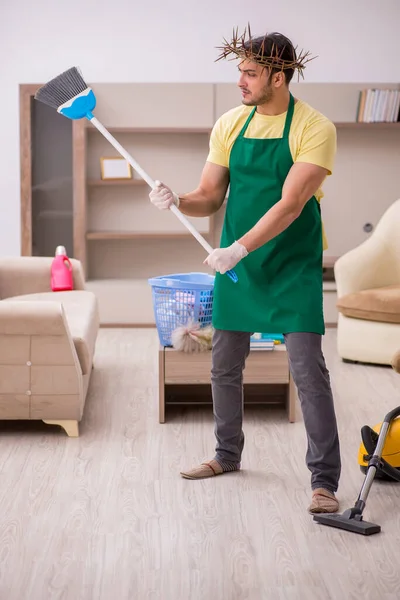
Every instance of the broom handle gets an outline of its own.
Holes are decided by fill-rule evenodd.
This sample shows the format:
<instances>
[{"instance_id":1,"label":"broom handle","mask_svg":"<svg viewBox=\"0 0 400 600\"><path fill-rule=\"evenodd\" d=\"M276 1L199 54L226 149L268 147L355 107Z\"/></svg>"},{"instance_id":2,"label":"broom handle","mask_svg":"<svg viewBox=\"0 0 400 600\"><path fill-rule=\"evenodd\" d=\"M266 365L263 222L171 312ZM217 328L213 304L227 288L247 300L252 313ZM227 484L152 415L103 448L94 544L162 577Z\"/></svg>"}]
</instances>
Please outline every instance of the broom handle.
<instances>
[{"instance_id":1,"label":"broom handle","mask_svg":"<svg viewBox=\"0 0 400 600\"><path fill-rule=\"evenodd\" d=\"M148 184L153 190L156 186L154 181L140 166L135 160L98 120L96 117L88 119L104 136L114 147L130 164ZM196 229L192 224L178 209L175 204L172 204L170 209L197 240L209 254L214 250L211 246Z\"/></svg>"}]
</instances>

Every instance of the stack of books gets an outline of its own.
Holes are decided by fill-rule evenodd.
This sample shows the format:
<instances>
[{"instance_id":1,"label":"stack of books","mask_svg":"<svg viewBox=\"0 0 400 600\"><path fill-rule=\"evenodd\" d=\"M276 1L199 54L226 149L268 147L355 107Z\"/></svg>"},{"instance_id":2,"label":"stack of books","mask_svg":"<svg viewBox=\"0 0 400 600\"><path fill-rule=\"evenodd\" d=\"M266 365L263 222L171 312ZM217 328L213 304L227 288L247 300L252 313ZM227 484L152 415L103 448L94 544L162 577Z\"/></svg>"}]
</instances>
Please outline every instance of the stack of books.
<instances>
[{"instance_id":1,"label":"stack of books","mask_svg":"<svg viewBox=\"0 0 400 600\"><path fill-rule=\"evenodd\" d=\"M395 122L399 121L400 103L400 90L376 89L365 89L360 92L357 114L357 122Z\"/></svg>"},{"instance_id":2,"label":"stack of books","mask_svg":"<svg viewBox=\"0 0 400 600\"><path fill-rule=\"evenodd\" d=\"M284 344L284 338L282 334L262 333L254 333L250 339L250 350L256 350L273 351L277 345Z\"/></svg>"}]
</instances>

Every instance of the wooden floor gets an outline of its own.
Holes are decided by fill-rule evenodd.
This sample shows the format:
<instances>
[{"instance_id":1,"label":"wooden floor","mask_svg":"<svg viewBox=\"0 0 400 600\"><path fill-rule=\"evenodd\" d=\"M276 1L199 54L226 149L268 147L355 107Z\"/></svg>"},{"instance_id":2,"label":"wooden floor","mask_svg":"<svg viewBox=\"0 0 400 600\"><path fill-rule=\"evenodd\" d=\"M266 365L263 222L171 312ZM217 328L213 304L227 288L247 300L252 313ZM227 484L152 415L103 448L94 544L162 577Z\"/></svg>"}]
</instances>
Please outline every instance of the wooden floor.
<instances>
[{"instance_id":1,"label":"wooden floor","mask_svg":"<svg viewBox=\"0 0 400 600\"><path fill-rule=\"evenodd\" d=\"M306 510L309 502L309 474L304 463L305 435L300 413L296 423L289 424L283 408L246 408L245 423L246 442L242 472L199 482L180 479L179 469L213 456L214 439L211 407L176 408L165 425L158 425L157 370L157 339L155 330L100 330L92 381L79 439L68 438L59 428L26 422L0 424L0 598L6 600L398 600L400 596L400 486L375 482L372 488L364 518L382 524L382 533L368 538L315 524ZM344 364L335 355L335 330L328 330L324 342L326 358L331 374L341 438L343 469L339 494L342 510L353 504L363 480L357 462L361 425L378 423L387 411L400 403L400 378L391 369Z\"/></svg>"}]
</instances>

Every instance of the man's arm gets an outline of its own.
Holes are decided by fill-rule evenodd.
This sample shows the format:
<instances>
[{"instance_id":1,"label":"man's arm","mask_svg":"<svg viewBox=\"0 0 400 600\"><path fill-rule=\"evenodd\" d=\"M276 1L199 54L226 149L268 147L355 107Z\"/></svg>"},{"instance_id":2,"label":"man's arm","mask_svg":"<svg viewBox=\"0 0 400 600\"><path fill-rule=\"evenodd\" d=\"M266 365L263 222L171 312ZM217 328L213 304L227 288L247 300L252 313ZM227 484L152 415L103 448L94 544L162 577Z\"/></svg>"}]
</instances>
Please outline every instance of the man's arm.
<instances>
[{"instance_id":1,"label":"man's arm","mask_svg":"<svg viewBox=\"0 0 400 600\"><path fill-rule=\"evenodd\" d=\"M325 118L317 115L305 128L301 145L295 158L295 162L287 175L282 191L282 199L268 211L251 230L239 240L250 252L266 243L286 229L301 213L305 205L321 186L326 176L332 173L337 144L335 125Z\"/></svg>"},{"instance_id":2,"label":"man's arm","mask_svg":"<svg viewBox=\"0 0 400 600\"><path fill-rule=\"evenodd\" d=\"M293 165L290 170L285 181L282 191L282 198L257 222L255 226L237 241L241 244L250 252L254 251L278 235L290 226L300 215L305 205L314 195L322 184L328 173L327 169L313 164L297 162Z\"/></svg>"},{"instance_id":3,"label":"man's arm","mask_svg":"<svg viewBox=\"0 0 400 600\"><path fill-rule=\"evenodd\" d=\"M203 262L220 273L224 273L228 270L234 268L236 264L250 253L265 244L286 229L301 213L305 205L318 189L328 173L327 169L313 164L300 162L294 164L288 174L282 190L282 198L257 222L255 226L242 237L226 248L216 248Z\"/></svg>"},{"instance_id":4,"label":"man's arm","mask_svg":"<svg viewBox=\"0 0 400 600\"><path fill-rule=\"evenodd\" d=\"M224 201L229 183L229 169L225 167L206 161L201 177L199 185L194 191L179 197L179 210L183 213L189 216L200 217L208 216L218 211L222 205Z\"/></svg>"},{"instance_id":5,"label":"man's arm","mask_svg":"<svg viewBox=\"0 0 400 600\"><path fill-rule=\"evenodd\" d=\"M311 122L305 129L301 147L298 153L294 164L287 175L282 191L282 197L256 224L253 228L227 248L217 248L206 258L205 263L215 270L223 273L232 268L250 253L262 246L288 228L301 213L305 205L316 193L327 175L331 174L336 150L336 128L330 121L319 116Z\"/></svg>"},{"instance_id":6,"label":"man's arm","mask_svg":"<svg viewBox=\"0 0 400 600\"><path fill-rule=\"evenodd\" d=\"M210 150L198 186L195 190L179 197L166 186L158 182L157 186L149 195L151 202L161 210L169 209L174 202L181 212L189 216L200 217L208 216L218 211L224 201L229 183L229 158L226 145L226 127L222 118L215 123L210 136Z\"/></svg>"},{"instance_id":7,"label":"man's arm","mask_svg":"<svg viewBox=\"0 0 400 600\"><path fill-rule=\"evenodd\" d=\"M171 189L160 182L156 182L156 187L150 192L149 196L152 203L161 210L166 210L173 204L177 205L181 212L189 216L200 217L208 216L218 211L224 201L229 183L229 169L214 163L206 162L202 174L199 186L193 191L187 194L178 197Z\"/></svg>"}]
</instances>

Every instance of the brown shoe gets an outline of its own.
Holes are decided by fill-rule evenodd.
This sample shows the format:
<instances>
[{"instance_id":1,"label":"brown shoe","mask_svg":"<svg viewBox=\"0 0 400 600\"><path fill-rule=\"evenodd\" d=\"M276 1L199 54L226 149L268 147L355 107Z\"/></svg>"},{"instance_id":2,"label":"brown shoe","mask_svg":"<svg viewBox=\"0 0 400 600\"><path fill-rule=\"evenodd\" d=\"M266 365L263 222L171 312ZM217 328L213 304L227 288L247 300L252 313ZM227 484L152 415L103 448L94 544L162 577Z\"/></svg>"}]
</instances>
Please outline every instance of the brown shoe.
<instances>
[{"instance_id":1,"label":"brown shoe","mask_svg":"<svg viewBox=\"0 0 400 600\"><path fill-rule=\"evenodd\" d=\"M198 466L191 469L187 471L183 471L180 473L182 477L189 479L200 479L217 476L225 472L219 462L213 459L208 462L202 463Z\"/></svg>"},{"instance_id":2,"label":"brown shoe","mask_svg":"<svg viewBox=\"0 0 400 600\"><path fill-rule=\"evenodd\" d=\"M334 513L338 511L339 507L339 503L334 494L326 489L318 488L313 490L312 497L312 501L308 509L310 513Z\"/></svg>"}]
</instances>

